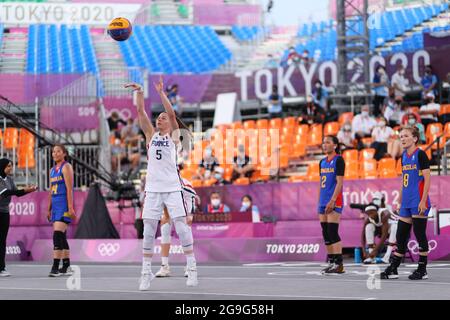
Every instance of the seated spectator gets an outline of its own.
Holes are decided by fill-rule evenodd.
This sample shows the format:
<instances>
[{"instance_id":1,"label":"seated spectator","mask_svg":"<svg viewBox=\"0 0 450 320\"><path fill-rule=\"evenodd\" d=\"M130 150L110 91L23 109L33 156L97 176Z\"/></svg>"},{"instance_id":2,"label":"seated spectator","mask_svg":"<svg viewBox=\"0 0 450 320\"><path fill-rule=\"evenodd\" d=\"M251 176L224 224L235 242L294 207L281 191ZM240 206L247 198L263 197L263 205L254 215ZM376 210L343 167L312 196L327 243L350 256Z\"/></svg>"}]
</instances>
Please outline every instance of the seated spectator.
<instances>
[{"instance_id":1,"label":"seated spectator","mask_svg":"<svg viewBox=\"0 0 450 320\"><path fill-rule=\"evenodd\" d=\"M231 182L227 180L224 179L224 170L222 167L216 166L214 170L214 173L213 178L216 180L213 185L216 186L226 185L231 184Z\"/></svg>"},{"instance_id":2,"label":"seated spectator","mask_svg":"<svg viewBox=\"0 0 450 320\"><path fill-rule=\"evenodd\" d=\"M325 123L329 122L333 122L338 121L339 117L339 114L337 110L336 109L332 109L331 102L332 101L328 100L326 106L325 113L325 117L324 121Z\"/></svg>"},{"instance_id":3,"label":"seated spectator","mask_svg":"<svg viewBox=\"0 0 450 320\"><path fill-rule=\"evenodd\" d=\"M438 84L438 80L437 76L433 73L433 69L431 65L427 65L425 68L425 74L421 81L422 91L422 97L425 101L427 94L432 93L435 97L437 94Z\"/></svg>"},{"instance_id":4,"label":"seated spectator","mask_svg":"<svg viewBox=\"0 0 450 320\"><path fill-rule=\"evenodd\" d=\"M328 92L320 80L316 80L315 85L315 87L313 91L313 100L315 104L319 106L324 110L327 108Z\"/></svg>"},{"instance_id":5,"label":"seated spectator","mask_svg":"<svg viewBox=\"0 0 450 320\"><path fill-rule=\"evenodd\" d=\"M377 125L375 118L369 115L369 105L363 105L361 109L361 113L355 116L352 121L352 126L353 138L357 140L357 146L358 150L365 148L361 140L366 137L371 137L372 130Z\"/></svg>"},{"instance_id":6,"label":"seated spectator","mask_svg":"<svg viewBox=\"0 0 450 320\"><path fill-rule=\"evenodd\" d=\"M244 145L239 145L238 148L238 152L237 156L234 157L233 162L233 172L231 181L234 182L236 179L245 177L250 178L254 171L254 167L251 163L251 159L250 157L246 155Z\"/></svg>"},{"instance_id":7,"label":"seated spectator","mask_svg":"<svg viewBox=\"0 0 450 320\"><path fill-rule=\"evenodd\" d=\"M298 54L293 46L292 45L289 49L289 53L287 57L287 65L289 66L293 64L299 64L302 59L302 57Z\"/></svg>"},{"instance_id":8,"label":"seated spectator","mask_svg":"<svg viewBox=\"0 0 450 320\"><path fill-rule=\"evenodd\" d=\"M387 122L385 118L381 117L380 118L377 125L372 132L372 137L374 141L371 146L372 149L373 147L376 151L374 155L374 159L378 161L384 157L388 150L388 142L394 134L394 132L391 127L387 126Z\"/></svg>"},{"instance_id":9,"label":"seated spectator","mask_svg":"<svg viewBox=\"0 0 450 320\"><path fill-rule=\"evenodd\" d=\"M416 118L416 122L419 123L421 123L421 119L420 115L411 108L410 107L406 107L405 111L402 116L400 125L408 125L409 115L411 114ZM403 109L403 105L406 105L407 104L403 102L402 107Z\"/></svg>"},{"instance_id":10,"label":"seated spectator","mask_svg":"<svg viewBox=\"0 0 450 320\"><path fill-rule=\"evenodd\" d=\"M396 98L397 97L403 99L409 89L408 88L409 81L408 80L405 76L405 70L404 66L402 64L398 65L397 71L392 77L391 81L393 92Z\"/></svg>"},{"instance_id":11,"label":"seated spectator","mask_svg":"<svg viewBox=\"0 0 450 320\"><path fill-rule=\"evenodd\" d=\"M309 50L305 49L302 54L301 59L302 64L308 65L314 63L314 58L310 56Z\"/></svg>"},{"instance_id":12,"label":"seated spectator","mask_svg":"<svg viewBox=\"0 0 450 320\"><path fill-rule=\"evenodd\" d=\"M339 131L337 135L338 140L341 145L341 149L343 150L348 149L352 149L354 148L352 130L351 121L346 121Z\"/></svg>"},{"instance_id":13,"label":"seated spectator","mask_svg":"<svg viewBox=\"0 0 450 320\"><path fill-rule=\"evenodd\" d=\"M269 97L268 111L270 119L277 118L281 118L282 116L282 96L278 94L278 87L277 85L273 85L272 89L272 93Z\"/></svg>"},{"instance_id":14,"label":"seated spectator","mask_svg":"<svg viewBox=\"0 0 450 320\"><path fill-rule=\"evenodd\" d=\"M400 125L402 117L406 110L406 109L405 105L404 105L401 97L396 97L393 95L391 95L386 102L386 106L384 107L383 114L384 118L388 121L388 125L393 126Z\"/></svg>"},{"instance_id":15,"label":"seated spectator","mask_svg":"<svg viewBox=\"0 0 450 320\"><path fill-rule=\"evenodd\" d=\"M112 172L117 172L119 168L119 163L122 164L122 163L126 157L126 149L124 144L120 138L118 131L116 131L112 133L110 141L111 145L111 166Z\"/></svg>"},{"instance_id":16,"label":"seated spectator","mask_svg":"<svg viewBox=\"0 0 450 320\"><path fill-rule=\"evenodd\" d=\"M119 126L119 124L125 125L127 124L124 120L119 118L119 114L116 112L112 112L110 116L107 120L109 127L110 131L114 131L118 130Z\"/></svg>"},{"instance_id":17,"label":"seated spectator","mask_svg":"<svg viewBox=\"0 0 450 320\"><path fill-rule=\"evenodd\" d=\"M141 137L140 134L140 128L137 122L139 120L134 120L130 118L126 123L126 125L122 128L121 133L121 138L125 143L129 143L135 141L139 141Z\"/></svg>"},{"instance_id":18,"label":"seated spectator","mask_svg":"<svg viewBox=\"0 0 450 320\"><path fill-rule=\"evenodd\" d=\"M175 84L170 87L169 86L169 91L167 94L167 96L172 105L173 108L177 116L180 117L182 113L182 105L183 98L179 96L178 91L178 84Z\"/></svg>"},{"instance_id":19,"label":"seated spectator","mask_svg":"<svg viewBox=\"0 0 450 320\"><path fill-rule=\"evenodd\" d=\"M192 178L194 179L198 179L203 181L211 178L213 174L216 167L219 166L219 162L217 158L212 155L212 149L209 145L205 150L204 152L204 156L199 166L197 174Z\"/></svg>"},{"instance_id":20,"label":"seated spectator","mask_svg":"<svg viewBox=\"0 0 450 320\"><path fill-rule=\"evenodd\" d=\"M435 97L433 93L429 92L426 96L426 104L420 107L419 113L421 117L421 121L425 128L429 125L428 124L437 122L440 110L440 105L434 102Z\"/></svg>"},{"instance_id":21,"label":"seated spectator","mask_svg":"<svg viewBox=\"0 0 450 320\"><path fill-rule=\"evenodd\" d=\"M255 223L261 222L260 213L258 208L255 204L254 206L252 198L250 195L244 195L241 200L242 204L241 209L240 207L240 212L251 212L252 214L252 222Z\"/></svg>"},{"instance_id":22,"label":"seated spectator","mask_svg":"<svg viewBox=\"0 0 450 320\"><path fill-rule=\"evenodd\" d=\"M205 214L212 213L225 213L230 212L230 208L226 205L222 203L221 196L219 192L212 192L210 196L210 204L209 204L205 207L204 212Z\"/></svg>"},{"instance_id":23,"label":"seated spectator","mask_svg":"<svg viewBox=\"0 0 450 320\"><path fill-rule=\"evenodd\" d=\"M323 123L325 115L325 111L319 106L314 103L313 98L312 96L308 96L307 99L307 103L305 107L303 109L301 113L301 119L302 117L301 123L304 124Z\"/></svg>"},{"instance_id":24,"label":"seated spectator","mask_svg":"<svg viewBox=\"0 0 450 320\"><path fill-rule=\"evenodd\" d=\"M268 57L265 68L271 68L269 69L277 68L279 64L277 60L274 58L272 54L269 54Z\"/></svg>"}]
</instances>

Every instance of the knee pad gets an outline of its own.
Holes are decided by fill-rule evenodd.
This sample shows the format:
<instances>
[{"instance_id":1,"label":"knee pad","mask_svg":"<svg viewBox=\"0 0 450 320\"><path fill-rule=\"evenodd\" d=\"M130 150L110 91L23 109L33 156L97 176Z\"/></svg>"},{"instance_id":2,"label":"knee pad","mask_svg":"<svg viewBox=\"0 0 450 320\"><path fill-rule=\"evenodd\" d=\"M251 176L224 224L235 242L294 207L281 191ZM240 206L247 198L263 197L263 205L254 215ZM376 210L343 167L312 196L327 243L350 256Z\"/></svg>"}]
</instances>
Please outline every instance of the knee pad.
<instances>
[{"instance_id":1,"label":"knee pad","mask_svg":"<svg viewBox=\"0 0 450 320\"><path fill-rule=\"evenodd\" d=\"M171 242L171 232L172 228L171 223L165 223L160 226L161 231L161 244L170 244Z\"/></svg>"},{"instance_id":2,"label":"knee pad","mask_svg":"<svg viewBox=\"0 0 450 320\"><path fill-rule=\"evenodd\" d=\"M158 221L159 220L151 219L144 219L144 223L143 242L143 254L153 254L154 246L154 242L157 229Z\"/></svg>"},{"instance_id":3,"label":"knee pad","mask_svg":"<svg viewBox=\"0 0 450 320\"><path fill-rule=\"evenodd\" d=\"M67 239L67 231L62 234L64 235L63 242L63 250L70 250L70 249Z\"/></svg>"},{"instance_id":4,"label":"knee pad","mask_svg":"<svg viewBox=\"0 0 450 320\"><path fill-rule=\"evenodd\" d=\"M375 232L376 230L375 225L371 224L373 223L368 223L365 227L365 233L366 241L368 245L373 245L375 242Z\"/></svg>"},{"instance_id":5,"label":"knee pad","mask_svg":"<svg viewBox=\"0 0 450 320\"><path fill-rule=\"evenodd\" d=\"M63 250L64 244L64 233L60 231L54 231L53 236L54 251L55 250Z\"/></svg>"},{"instance_id":6,"label":"knee pad","mask_svg":"<svg viewBox=\"0 0 450 320\"><path fill-rule=\"evenodd\" d=\"M322 233L324 241L326 246L330 245L330 239L328 233L328 223L326 222L321 222Z\"/></svg>"},{"instance_id":7,"label":"knee pad","mask_svg":"<svg viewBox=\"0 0 450 320\"><path fill-rule=\"evenodd\" d=\"M328 223L328 233L330 241L330 245L340 242L341 240L338 233L339 224L337 223Z\"/></svg>"},{"instance_id":8,"label":"knee pad","mask_svg":"<svg viewBox=\"0 0 450 320\"><path fill-rule=\"evenodd\" d=\"M407 243L409 239L411 229L412 225L401 220L399 220L398 223L396 236L397 244L397 251L398 253L403 255L406 253L407 247Z\"/></svg>"},{"instance_id":9,"label":"knee pad","mask_svg":"<svg viewBox=\"0 0 450 320\"><path fill-rule=\"evenodd\" d=\"M193 239L191 227L187 225L185 217L178 217L173 220L175 227L175 229L177 233L183 248L184 252L193 250Z\"/></svg>"},{"instance_id":10,"label":"knee pad","mask_svg":"<svg viewBox=\"0 0 450 320\"><path fill-rule=\"evenodd\" d=\"M428 242L428 240L426 234L427 219L419 218L413 218L413 231L419 245L419 253L425 253L429 251Z\"/></svg>"}]
</instances>

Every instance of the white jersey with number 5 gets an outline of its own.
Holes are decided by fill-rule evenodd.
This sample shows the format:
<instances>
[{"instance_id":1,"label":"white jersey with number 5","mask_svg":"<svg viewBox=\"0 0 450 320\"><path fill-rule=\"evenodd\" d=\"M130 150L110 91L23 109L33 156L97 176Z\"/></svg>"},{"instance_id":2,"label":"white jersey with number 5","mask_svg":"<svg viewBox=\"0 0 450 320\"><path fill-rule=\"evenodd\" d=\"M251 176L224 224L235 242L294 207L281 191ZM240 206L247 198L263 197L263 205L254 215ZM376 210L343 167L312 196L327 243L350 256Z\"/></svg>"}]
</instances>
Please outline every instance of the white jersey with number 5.
<instances>
[{"instance_id":1,"label":"white jersey with number 5","mask_svg":"<svg viewBox=\"0 0 450 320\"><path fill-rule=\"evenodd\" d=\"M147 156L148 162L145 192L156 192L161 193L182 191L182 185L177 166L177 152L175 143L169 135L161 135L156 131L147 147Z\"/></svg>"}]
</instances>

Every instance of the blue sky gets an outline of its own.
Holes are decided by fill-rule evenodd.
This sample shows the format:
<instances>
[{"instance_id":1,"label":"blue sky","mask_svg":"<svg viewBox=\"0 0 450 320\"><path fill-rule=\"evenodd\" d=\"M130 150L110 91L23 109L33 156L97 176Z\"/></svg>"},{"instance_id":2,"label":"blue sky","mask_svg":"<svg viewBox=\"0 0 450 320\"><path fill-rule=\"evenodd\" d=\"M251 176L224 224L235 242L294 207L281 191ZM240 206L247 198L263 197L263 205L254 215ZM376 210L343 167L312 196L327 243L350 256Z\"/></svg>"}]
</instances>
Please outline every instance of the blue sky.
<instances>
[{"instance_id":1,"label":"blue sky","mask_svg":"<svg viewBox=\"0 0 450 320\"><path fill-rule=\"evenodd\" d=\"M313 21L328 20L328 6L329 0L274 0L274 6L271 13L268 17L266 15L267 22L274 21L276 25L296 25L300 22L307 22L311 19ZM261 0L265 9L266 7L269 0Z\"/></svg>"}]
</instances>

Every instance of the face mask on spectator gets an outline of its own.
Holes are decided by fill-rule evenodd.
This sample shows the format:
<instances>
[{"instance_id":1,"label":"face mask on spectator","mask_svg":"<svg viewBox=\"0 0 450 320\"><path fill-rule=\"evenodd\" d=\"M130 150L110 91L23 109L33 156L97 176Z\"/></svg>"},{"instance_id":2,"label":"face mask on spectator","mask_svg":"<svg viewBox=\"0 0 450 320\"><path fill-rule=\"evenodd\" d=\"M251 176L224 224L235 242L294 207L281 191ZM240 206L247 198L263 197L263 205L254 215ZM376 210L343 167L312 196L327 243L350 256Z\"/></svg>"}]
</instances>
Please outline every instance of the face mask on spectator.
<instances>
[{"instance_id":1,"label":"face mask on spectator","mask_svg":"<svg viewBox=\"0 0 450 320\"><path fill-rule=\"evenodd\" d=\"M385 70L383 69L379 69L379 73L380 75L384 75L385 74Z\"/></svg>"},{"instance_id":2,"label":"face mask on spectator","mask_svg":"<svg viewBox=\"0 0 450 320\"><path fill-rule=\"evenodd\" d=\"M344 131L349 132L351 131L351 126L350 125L346 125L345 127L344 125Z\"/></svg>"},{"instance_id":3,"label":"face mask on spectator","mask_svg":"<svg viewBox=\"0 0 450 320\"><path fill-rule=\"evenodd\" d=\"M250 202L248 201L243 201L242 204L242 206L245 210L249 208L250 206Z\"/></svg>"},{"instance_id":4,"label":"face mask on spectator","mask_svg":"<svg viewBox=\"0 0 450 320\"><path fill-rule=\"evenodd\" d=\"M220 199L213 199L212 198L211 203L213 207L217 207L220 206L220 202L221 203Z\"/></svg>"},{"instance_id":5,"label":"face mask on spectator","mask_svg":"<svg viewBox=\"0 0 450 320\"><path fill-rule=\"evenodd\" d=\"M222 178L222 174L217 172L214 174L214 178L217 180L221 180Z\"/></svg>"},{"instance_id":6,"label":"face mask on spectator","mask_svg":"<svg viewBox=\"0 0 450 320\"><path fill-rule=\"evenodd\" d=\"M316 83L315 87L317 88L321 88L321 84L320 83Z\"/></svg>"},{"instance_id":7,"label":"face mask on spectator","mask_svg":"<svg viewBox=\"0 0 450 320\"><path fill-rule=\"evenodd\" d=\"M369 116L369 112L367 111L362 111L361 114L363 117L368 117Z\"/></svg>"},{"instance_id":8,"label":"face mask on spectator","mask_svg":"<svg viewBox=\"0 0 450 320\"><path fill-rule=\"evenodd\" d=\"M211 157L212 153L212 150L210 149L206 149L205 152L205 156L207 157Z\"/></svg>"},{"instance_id":9,"label":"face mask on spectator","mask_svg":"<svg viewBox=\"0 0 450 320\"><path fill-rule=\"evenodd\" d=\"M308 53L306 52L304 52L303 55L304 58L307 58L308 57Z\"/></svg>"},{"instance_id":10,"label":"face mask on spectator","mask_svg":"<svg viewBox=\"0 0 450 320\"><path fill-rule=\"evenodd\" d=\"M386 126L386 122L385 121L381 121L380 123L379 121L379 125L382 129L383 128Z\"/></svg>"},{"instance_id":11,"label":"face mask on spectator","mask_svg":"<svg viewBox=\"0 0 450 320\"><path fill-rule=\"evenodd\" d=\"M404 70L400 70L399 73L399 74L403 76L405 73L405 71Z\"/></svg>"},{"instance_id":12,"label":"face mask on spectator","mask_svg":"<svg viewBox=\"0 0 450 320\"><path fill-rule=\"evenodd\" d=\"M410 125L414 125L416 123L416 119L410 118L409 120L408 118L408 122Z\"/></svg>"}]
</instances>

